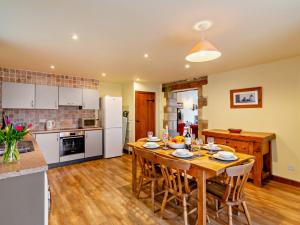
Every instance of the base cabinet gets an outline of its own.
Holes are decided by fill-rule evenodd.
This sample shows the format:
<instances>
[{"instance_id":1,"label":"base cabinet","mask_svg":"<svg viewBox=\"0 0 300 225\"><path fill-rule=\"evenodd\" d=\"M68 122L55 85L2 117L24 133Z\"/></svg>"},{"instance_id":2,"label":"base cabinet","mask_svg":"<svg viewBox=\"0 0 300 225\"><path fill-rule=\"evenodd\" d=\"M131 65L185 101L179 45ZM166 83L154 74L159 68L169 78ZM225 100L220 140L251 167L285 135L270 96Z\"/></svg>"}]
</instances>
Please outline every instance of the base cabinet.
<instances>
[{"instance_id":1,"label":"base cabinet","mask_svg":"<svg viewBox=\"0 0 300 225\"><path fill-rule=\"evenodd\" d=\"M271 163L272 159L271 150L271 141L276 137L274 133L252 132L243 132L239 134L234 134L229 132L225 130L213 129L215 130L205 130L201 132L205 137L207 143L207 137L213 137L216 144L226 145L234 148L237 152L256 156L255 157L255 163L250 176L253 180L254 184L257 186L261 186L264 178L271 176Z\"/></svg>"},{"instance_id":2,"label":"base cabinet","mask_svg":"<svg viewBox=\"0 0 300 225\"><path fill-rule=\"evenodd\" d=\"M59 161L59 133L50 133L46 134L36 134L36 140L40 147L41 151L42 151L44 156L47 163L47 164L58 163Z\"/></svg>"},{"instance_id":3,"label":"base cabinet","mask_svg":"<svg viewBox=\"0 0 300 225\"><path fill-rule=\"evenodd\" d=\"M85 131L85 155L86 159L88 157L100 156L103 155L103 134L102 130L93 130L91 131Z\"/></svg>"}]
</instances>

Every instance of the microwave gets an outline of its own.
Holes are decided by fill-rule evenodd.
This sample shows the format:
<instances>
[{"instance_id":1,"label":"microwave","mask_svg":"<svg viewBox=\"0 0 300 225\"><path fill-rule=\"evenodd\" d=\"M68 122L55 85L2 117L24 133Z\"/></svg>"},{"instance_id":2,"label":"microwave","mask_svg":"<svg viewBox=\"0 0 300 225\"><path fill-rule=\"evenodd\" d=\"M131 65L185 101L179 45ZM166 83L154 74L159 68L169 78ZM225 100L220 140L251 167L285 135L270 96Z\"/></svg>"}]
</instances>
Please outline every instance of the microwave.
<instances>
[{"instance_id":1,"label":"microwave","mask_svg":"<svg viewBox=\"0 0 300 225\"><path fill-rule=\"evenodd\" d=\"M79 127L82 128L90 128L99 127L99 121L98 119L90 118L80 118L79 121Z\"/></svg>"}]
</instances>

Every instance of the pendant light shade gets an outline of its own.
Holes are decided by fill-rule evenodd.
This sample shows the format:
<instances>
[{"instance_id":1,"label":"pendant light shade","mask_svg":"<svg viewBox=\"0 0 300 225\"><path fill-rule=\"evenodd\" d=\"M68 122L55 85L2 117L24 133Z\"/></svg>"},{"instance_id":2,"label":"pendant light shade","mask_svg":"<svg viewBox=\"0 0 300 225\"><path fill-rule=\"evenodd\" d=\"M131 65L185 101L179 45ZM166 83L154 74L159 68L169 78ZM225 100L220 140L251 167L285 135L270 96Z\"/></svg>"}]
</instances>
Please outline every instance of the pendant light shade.
<instances>
[{"instance_id":1,"label":"pendant light shade","mask_svg":"<svg viewBox=\"0 0 300 225\"><path fill-rule=\"evenodd\" d=\"M185 59L188 61L193 62L204 62L213 60L218 58L221 56L221 52L217 49L209 42L205 40L201 40L198 44L193 47L191 51L186 57Z\"/></svg>"}]
</instances>

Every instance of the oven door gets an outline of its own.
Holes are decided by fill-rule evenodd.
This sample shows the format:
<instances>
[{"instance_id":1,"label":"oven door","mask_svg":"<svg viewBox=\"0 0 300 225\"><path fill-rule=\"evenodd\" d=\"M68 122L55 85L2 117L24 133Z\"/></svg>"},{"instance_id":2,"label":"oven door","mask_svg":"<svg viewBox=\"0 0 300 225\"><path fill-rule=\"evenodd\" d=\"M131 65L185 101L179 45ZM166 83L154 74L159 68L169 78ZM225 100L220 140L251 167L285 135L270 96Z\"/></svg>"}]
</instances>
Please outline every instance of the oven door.
<instances>
[{"instance_id":1,"label":"oven door","mask_svg":"<svg viewBox=\"0 0 300 225\"><path fill-rule=\"evenodd\" d=\"M60 156L65 156L74 154L83 153L85 152L85 140L84 135L80 135L80 136L61 137L60 140Z\"/></svg>"}]
</instances>

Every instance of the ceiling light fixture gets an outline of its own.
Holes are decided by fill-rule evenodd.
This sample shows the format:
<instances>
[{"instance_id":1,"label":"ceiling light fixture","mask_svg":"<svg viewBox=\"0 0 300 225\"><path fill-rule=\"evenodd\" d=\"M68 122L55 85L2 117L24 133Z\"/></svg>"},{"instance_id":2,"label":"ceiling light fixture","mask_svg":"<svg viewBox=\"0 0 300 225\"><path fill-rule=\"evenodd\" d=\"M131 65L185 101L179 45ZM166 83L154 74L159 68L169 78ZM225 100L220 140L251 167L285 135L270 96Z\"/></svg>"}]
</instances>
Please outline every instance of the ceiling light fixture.
<instances>
[{"instance_id":1,"label":"ceiling light fixture","mask_svg":"<svg viewBox=\"0 0 300 225\"><path fill-rule=\"evenodd\" d=\"M188 65L187 63L185 66L186 69L189 69L190 67L189 63Z\"/></svg>"},{"instance_id":2,"label":"ceiling light fixture","mask_svg":"<svg viewBox=\"0 0 300 225\"><path fill-rule=\"evenodd\" d=\"M107 74L106 73L102 73L101 75L102 77L106 77Z\"/></svg>"},{"instance_id":3,"label":"ceiling light fixture","mask_svg":"<svg viewBox=\"0 0 300 225\"><path fill-rule=\"evenodd\" d=\"M146 59L150 57L149 56L146 52L144 55L144 59L145 57Z\"/></svg>"},{"instance_id":4,"label":"ceiling light fixture","mask_svg":"<svg viewBox=\"0 0 300 225\"><path fill-rule=\"evenodd\" d=\"M55 66L54 65L50 65L50 69L55 69Z\"/></svg>"},{"instance_id":5,"label":"ceiling light fixture","mask_svg":"<svg viewBox=\"0 0 300 225\"><path fill-rule=\"evenodd\" d=\"M194 46L190 52L185 58L187 61L192 62L204 62L213 60L218 58L221 56L221 52L214 46L208 41L203 38L203 34L200 36L202 36L201 40ZM212 26L212 22L207 20L205 20L199 22L195 24L193 28L198 31L202 32L207 30Z\"/></svg>"},{"instance_id":6,"label":"ceiling light fixture","mask_svg":"<svg viewBox=\"0 0 300 225\"><path fill-rule=\"evenodd\" d=\"M72 39L74 40L78 40L78 35L74 33L73 35L72 33Z\"/></svg>"},{"instance_id":7,"label":"ceiling light fixture","mask_svg":"<svg viewBox=\"0 0 300 225\"><path fill-rule=\"evenodd\" d=\"M136 78L136 81L140 81L140 78Z\"/></svg>"}]
</instances>

